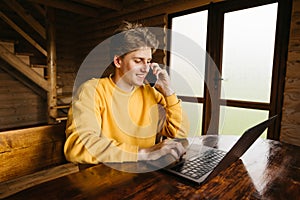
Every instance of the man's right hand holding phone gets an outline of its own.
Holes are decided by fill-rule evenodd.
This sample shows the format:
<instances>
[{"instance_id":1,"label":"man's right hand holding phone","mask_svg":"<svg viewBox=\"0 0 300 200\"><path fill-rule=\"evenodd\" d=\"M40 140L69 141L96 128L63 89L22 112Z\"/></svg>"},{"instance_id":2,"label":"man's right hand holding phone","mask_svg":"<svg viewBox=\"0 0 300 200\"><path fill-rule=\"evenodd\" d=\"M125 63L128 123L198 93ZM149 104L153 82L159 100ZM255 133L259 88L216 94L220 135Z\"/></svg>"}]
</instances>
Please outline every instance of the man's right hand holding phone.
<instances>
[{"instance_id":1,"label":"man's right hand holding phone","mask_svg":"<svg viewBox=\"0 0 300 200\"><path fill-rule=\"evenodd\" d=\"M170 78L166 70L167 69L163 69L156 63L152 63L151 62L150 67L152 70L153 76L154 74L157 78L157 82L156 80L154 87L158 89L164 96L169 96L173 94L174 92L171 88L171 83ZM151 73L150 71L147 73Z\"/></svg>"}]
</instances>

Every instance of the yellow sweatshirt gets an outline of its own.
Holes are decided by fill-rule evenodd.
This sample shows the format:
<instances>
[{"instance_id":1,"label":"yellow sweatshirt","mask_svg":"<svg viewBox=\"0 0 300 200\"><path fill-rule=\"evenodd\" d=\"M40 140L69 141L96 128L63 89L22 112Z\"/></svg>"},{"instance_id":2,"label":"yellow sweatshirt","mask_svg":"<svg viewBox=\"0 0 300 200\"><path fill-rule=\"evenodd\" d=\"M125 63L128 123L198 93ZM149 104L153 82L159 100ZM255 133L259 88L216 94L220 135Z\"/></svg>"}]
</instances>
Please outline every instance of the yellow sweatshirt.
<instances>
[{"instance_id":1,"label":"yellow sweatshirt","mask_svg":"<svg viewBox=\"0 0 300 200\"><path fill-rule=\"evenodd\" d=\"M183 138L187 136L187 124L182 114L181 101L177 99L175 94L168 97L165 97L154 88L148 85L144 85L140 87L135 87L132 92L124 92L114 84L111 78L103 78L99 79L92 79L84 83L79 89L77 94L73 99L72 105L69 111L66 132L66 140L64 148L66 159L72 162L96 164L102 162L118 162L137 161L137 154L139 147L144 148L154 146L157 133L170 138Z\"/></svg>"}]
</instances>

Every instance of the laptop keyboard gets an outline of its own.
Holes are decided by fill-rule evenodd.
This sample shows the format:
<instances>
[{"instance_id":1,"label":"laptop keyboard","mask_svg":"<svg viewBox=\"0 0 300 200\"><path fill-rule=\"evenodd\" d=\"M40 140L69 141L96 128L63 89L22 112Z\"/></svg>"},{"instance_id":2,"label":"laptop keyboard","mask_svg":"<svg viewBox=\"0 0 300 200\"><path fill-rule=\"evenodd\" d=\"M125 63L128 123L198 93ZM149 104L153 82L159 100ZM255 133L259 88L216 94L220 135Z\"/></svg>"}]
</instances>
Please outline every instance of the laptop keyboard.
<instances>
[{"instance_id":1,"label":"laptop keyboard","mask_svg":"<svg viewBox=\"0 0 300 200\"><path fill-rule=\"evenodd\" d=\"M194 179L198 179L213 169L221 160L226 154L227 153L219 150L213 149L211 150L206 151L198 157L195 157L191 159L186 161L180 165L174 167L173 170L184 175Z\"/></svg>"}]
</instances>

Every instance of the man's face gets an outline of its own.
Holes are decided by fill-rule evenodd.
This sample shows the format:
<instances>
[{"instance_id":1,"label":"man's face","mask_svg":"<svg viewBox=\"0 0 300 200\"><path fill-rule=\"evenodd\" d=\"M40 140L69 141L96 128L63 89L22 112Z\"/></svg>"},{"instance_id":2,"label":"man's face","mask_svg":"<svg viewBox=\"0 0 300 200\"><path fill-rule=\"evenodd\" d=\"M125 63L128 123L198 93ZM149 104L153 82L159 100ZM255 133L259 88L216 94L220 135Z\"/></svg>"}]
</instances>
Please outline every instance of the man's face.
<instances>
[{"instance_id":1,"label":"man's face","mask_svg":"<svg viewBox=\"0 0 300 200\"><path fill-rule=\"evenodd\" d=\"M122 77L119 83L117 84L122 87L120 88L126 89L133 86L141 86L144 82L144 80L148 72L149 72L150 62L152 58L152 53L151 48L149 48L145 47L138 50L131 52L127 54L123 57L119 57L119 64L118 69L120 77Z\"/></svg>"}]
</instances>

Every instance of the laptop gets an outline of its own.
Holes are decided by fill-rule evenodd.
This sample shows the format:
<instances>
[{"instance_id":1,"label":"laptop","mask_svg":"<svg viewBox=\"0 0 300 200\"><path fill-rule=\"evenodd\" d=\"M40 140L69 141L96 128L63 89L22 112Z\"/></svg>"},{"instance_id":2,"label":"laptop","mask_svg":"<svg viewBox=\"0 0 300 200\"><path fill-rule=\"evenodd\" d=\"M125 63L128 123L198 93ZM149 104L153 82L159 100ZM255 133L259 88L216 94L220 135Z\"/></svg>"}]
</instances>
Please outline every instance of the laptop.
<instances>
[{"instance_id":1,"label":"laptop","mask_svg":"<svg viewBox=\"0 0 300 200\"><path fill-rule=\"evenodd\" d=\"M241 157L257 139L264 131L265 129L271 125L277 116L276 115L263 122L259 124L246 130L243 134L239 139L227 153L221 150L205 146L197 146L201 147L200 151L193 155L188 158L183 159L183 161L172 164L164 168L164 170L188 180L198 184L202 184L206 182L216 176L222 171L224 170Z\"/></svg>"}]
</instances>

